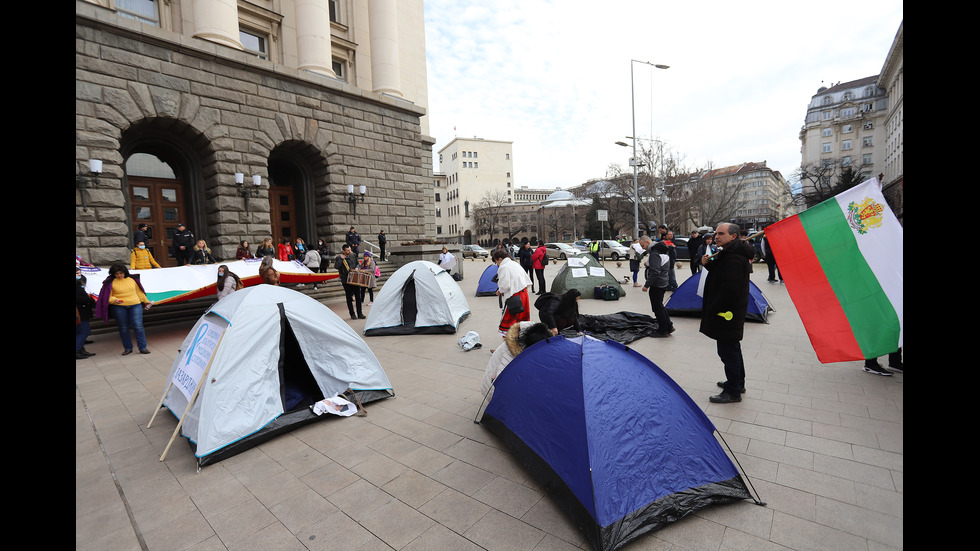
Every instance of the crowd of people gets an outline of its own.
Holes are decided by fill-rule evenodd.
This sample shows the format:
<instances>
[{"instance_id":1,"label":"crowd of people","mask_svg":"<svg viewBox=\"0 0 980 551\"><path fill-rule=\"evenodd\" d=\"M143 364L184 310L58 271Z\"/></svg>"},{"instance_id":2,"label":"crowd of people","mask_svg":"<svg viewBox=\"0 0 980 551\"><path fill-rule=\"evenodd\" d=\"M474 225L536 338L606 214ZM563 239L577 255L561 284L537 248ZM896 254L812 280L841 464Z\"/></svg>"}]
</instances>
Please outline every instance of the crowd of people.
<instances>
[{"instance_id":1,"label":"crowd of people","mask_svg":"<svg viewBox=\"0 0 980 551\"><path fill-rule=\"evenodd\" d=\"M724 367L725 380L717 383L722 392L709 398L712 403L739 403L745 390L745 367L741 347L749 298L749 279L757 252L746 233L733 223L723 223L710 232L693 231L686 243L692 277L704 271L702 316L699 331L716 342L716 352ZM544 273L548 261L546 243L531 240L514 249L499 242L489 257L497 267L496 283L501 309L498 331L506 345L494 350L483 385L488 386L512 358L536 341L569 330L581 334L578 306L580 292L573 288L560 295L547 291ZM143 223L136 229L129 265L113 264L96 300L85 291L85 277L78 267L81 262L76 256L76 359L82 359L95 355L85 350L92 317L116 320L125 356L136 350L149 355L142 318L143 312L152 306L140 282L128 270L147 270L161 267L147 246L150 241L149 229ZM676 331L664 304L665 295L678 288L675 269L680 267L673 232L662 224L653 235L642 236L629 243L633 285L648 294L656 325L655 338L666 338ZM359 252L363 240L352 225L332 265L338 272L351 320L364 319L363 304L372 305L380 271L371 251ZM258 274L265 284L280 285L280 277L272 261L299 261L315 273L323 273L330 266L328 245L322 238L312 247L301 238L280 240L278 246L267 236L253 252L247 241L241 241L236 252L236 260L262 259ZM182 222L172 237L173 256L179 265L198 265L218 263L204 239L196 239ZM222 263L217 270L216 293L218 300L245 286L240 277ZM904 370L900 350L888 356L890 371L882 368L875 357L865 360L864 372L887 376ZM783 280L767 239L761 239L761 250L771 284ZM455 264L455 257L444 246L439 262L448 272ZM387 238L383 230L377 235L381 261L385 259ZM530 293L539 296L533 303L540 321L532 323Z\"/></svg>"}]
</instances>

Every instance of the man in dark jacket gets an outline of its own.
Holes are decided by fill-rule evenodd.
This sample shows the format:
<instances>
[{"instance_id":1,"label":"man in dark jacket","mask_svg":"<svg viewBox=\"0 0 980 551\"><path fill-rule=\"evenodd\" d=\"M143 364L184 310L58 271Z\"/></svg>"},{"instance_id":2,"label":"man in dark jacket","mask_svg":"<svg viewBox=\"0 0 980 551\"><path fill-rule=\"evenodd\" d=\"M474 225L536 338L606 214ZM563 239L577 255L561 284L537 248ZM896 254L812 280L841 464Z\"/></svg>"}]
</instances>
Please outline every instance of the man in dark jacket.
<instances>
[{"instance_id":1,"label":"man in dark jacket","mask_svg":"<svg viewBox=\"0 0 980 551\"><path fill-rule=\"evenodd\" d=\"M347 280L349 272L357 267L357 257L352 251L350 245L346 244L342 248L342 252L335 259L334 266L339 272L339 279L344 288L346 301L351 319L366 319L362 312L362 300L359 286L347 284ZM355 311L355 303L356 305L356 314Z\"/></svg>"},{"instance_id":2,"label":"man in dark jacket","mask_svg":"<svg viewBox=\"0 0 980 551\"><path fill-rule=\"evenodd\" d=\"M660 338L667 337L675 330L663 302L664 296L669 286L669 269L671 261L668 252L668 248L662 240L652 244L648 236L643 236L639 243L648 250L648 265L645 271L645 282L642 288L642 292L649 292L651 308L657 320L658 330L651 336Z\"/></svg>"},{"instance_id":3,"label":"man in dark jacket","mask_svg":"<svg viewBox=\"0 0 980 551\"><path fill-rule=\"evenodd\" d=\"M691 259L690 268L693 276L701 271L701 263L697 253L699 249L704 243L704 239L697 230L693 230L687 245L688 247L688 258Z\"/></svg>"},{"instance_id":4,"label":"man in dark jacket","mask_svg":"<svg viewBox=\"0 0 980 551\"><path fill-rule=\"evenodd\" d=\"M355 230L354 226L351 226L345 237L345 243L350 246L351 250L356 258L359 254L359 246L361 242L361 238Z\"/></svg>"},{"instance_id":5,"label":"man in dark jacket","mask_svg":"<svg viewBox=\"0 0 980 551\"><path fill-rule=\"evenodd\" d=\"M377 237L380 250L380 260L385 262L386 256L386 244L387 238L384 230L382 229Z\"/></svg>"},{"instance_id":6,"label":"man in dark jacket","mask_svg":"<svg viewBox=\"0 0 980 551\"><path fill-rule=\"evenodd\" d=\"M195 244L195 239L193 233L188 230L183 222L177 225L177 230L173 235L172 241L174 257L178 266L189 265L193 253L193 248Z\"/></svg>"},{"instance_id":7,"label":"man in dark jacket","mask_svg":"<svg viewBox=\"0 0 980 551\"><path fill-rule=\"evenodd\" d=\"M702 318L699 331L716 341L718 354L724 365L726 381L717 383L724 390L718 395L710 397L712 403L725 403L740 402L745 385L745 369L740 345L748 306L750 262L754 256L754 247L739 237L739 228L736 224L721 223L714 234L714 243L722 249L714 256L706 254L700 260L707 272L703 295Z\"/></svg>"}]
</instances>

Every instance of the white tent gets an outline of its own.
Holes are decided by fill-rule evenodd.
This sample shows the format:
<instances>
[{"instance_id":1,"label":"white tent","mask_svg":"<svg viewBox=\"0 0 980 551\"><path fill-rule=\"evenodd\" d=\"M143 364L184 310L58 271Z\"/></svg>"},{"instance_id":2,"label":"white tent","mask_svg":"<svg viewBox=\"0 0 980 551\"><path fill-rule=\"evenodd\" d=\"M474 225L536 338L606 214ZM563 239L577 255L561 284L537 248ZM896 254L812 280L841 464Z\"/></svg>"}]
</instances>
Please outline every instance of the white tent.
<instances>
[{"instance_id":1,"label":"white tent","mask_svg":"<svg viewBox=\"0 0 980 551\"><path fill-rule=\"evenodd\" d=\"M326 306L306 295L286 288L262 284L234 292L216 303L200 318L183 342L170 371L170 384L161 401L180 421L180 433L191 441L200 466L224 459L298 426L319 419L310 408L313 404L351 389L361 403L392 396L392 387L378 360L362 338Z\"/></svg>"},{"instance_id":2,"label":"white tent","mask_svg":"<svg viewBox=\"0 0 980 551\"><path fill-rule=\"evenodd\" d=\"M461 288L449 273L432 262L424 261L413 261L401 267L388 278L376 298L366 319L364 334L368 336L410 334L455 333L460 322L471 312Z\"/></svg>"}]
</instances>

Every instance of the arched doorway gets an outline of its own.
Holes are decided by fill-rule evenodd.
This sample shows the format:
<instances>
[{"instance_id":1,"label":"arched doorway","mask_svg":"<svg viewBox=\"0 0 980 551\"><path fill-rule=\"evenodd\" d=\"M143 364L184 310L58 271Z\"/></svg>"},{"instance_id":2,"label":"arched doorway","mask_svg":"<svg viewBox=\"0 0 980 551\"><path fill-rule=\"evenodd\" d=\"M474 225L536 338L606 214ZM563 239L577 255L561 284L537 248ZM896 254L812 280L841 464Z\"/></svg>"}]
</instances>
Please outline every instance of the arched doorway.
<instances>
[{"instance_id":1,"label":"arched doorway","mask_svg":"<svg viewBox=\"0 0 980 551\"><path fill-rule=\"evenodd\" d=\"M188 213L184 197L184 185L175 164L169 162L153 153L137 152L128 157L125 163L129 192L130 213L134 231L139 224L147 224L148 241L146 246L160 265L166 267L176 266L172 248L172 238L178 224L183 222Z\"/></svg>"},{"instance_id":2,"label":"arched doorway","mask_svg":"<svg viewBox=\"0 0 980 551\"><path fill-rule=\"evenodd\" d=\"M268 163L269 177L270 222L273 241L278 242L284 238L294 242L297 237L301 237L308 243L316 243L316 218L317 208L314 190L316 183L326 180L326 165L318 151L305 142L291 141L277 146L270 154Z\"/></svg>"}]
</instances>

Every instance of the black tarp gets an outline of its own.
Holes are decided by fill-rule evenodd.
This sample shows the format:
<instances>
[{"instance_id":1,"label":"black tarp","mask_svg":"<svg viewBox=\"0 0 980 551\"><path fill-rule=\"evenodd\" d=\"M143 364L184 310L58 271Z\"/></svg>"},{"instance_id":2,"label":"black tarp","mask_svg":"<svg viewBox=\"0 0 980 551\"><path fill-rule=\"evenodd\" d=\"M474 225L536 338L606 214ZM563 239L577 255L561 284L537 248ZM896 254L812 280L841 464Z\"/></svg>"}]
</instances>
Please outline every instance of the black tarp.
<instances>
[{"instance_id":1,"label":"black tarp","mask_svg":"<svg viewBox=\"0 0 980 551\"><path fill-rule=\"evenodd\" d=\"M603 340L613 340L624 345L644 337L650 336L658 330L658 324L655 318L649 315L625 311L606 315L594 315L580 314L578 320L583 331L596 338ZM560 334L567 337L575 337L575 329L567 329Z\"/></svg>"}]
</instances>

